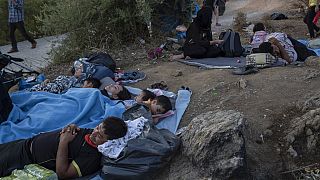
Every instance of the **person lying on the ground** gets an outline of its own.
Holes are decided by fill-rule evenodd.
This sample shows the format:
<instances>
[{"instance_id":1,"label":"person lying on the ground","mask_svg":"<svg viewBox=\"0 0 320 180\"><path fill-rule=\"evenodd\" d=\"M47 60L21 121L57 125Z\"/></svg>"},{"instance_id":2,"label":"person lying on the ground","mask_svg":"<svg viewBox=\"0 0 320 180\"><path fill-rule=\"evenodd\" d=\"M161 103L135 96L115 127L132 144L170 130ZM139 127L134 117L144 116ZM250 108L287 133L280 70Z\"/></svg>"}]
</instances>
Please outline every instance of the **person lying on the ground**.
<instances>
[{"instance_id":1,"label":"person lying on the ground","mask_svg":"<svg viewBox=\"0 0 320 180\"><path fill-rule=\"evenodd\" d=\"M313 51L307 49L307 47L298 41L284 33L278 32L271 33L269 34L265 32L266 29L263 23L257 23L254 28L255 30L255 34L253 37L252 45L253 43L255 46L259 46L259 48L256 52L265 53L269 53L273 55L281 58L285 60L289 63L299 60L299 61L303 61L308 57L316 54L312 52Z\"/></svg>"},{"instance_id":2,"label":"person lying on the ground","mask_svg":"<svg viewBox=\"0 0 320 180\"><path fill-rule=\"evenodd\" d=\"M126 110L124 105L102 95L98 89L90 88L72 88L63 94L56 94L45 92L33 92L21 91L11 94L11 98L13 107L6 121L0 124L0 144L24 138L29 138L42 132L45 132L57 130L69 124L73 123L85 128L93 128L106 117L110 116L121 117L123 113Z\"/></svg>"},{"instance_id":3,"label":"person lying on the ground","mask_svg":"<svg viewBox=\"0 0 320 180\"><path fill-rule=\"evenodd\" d=\"M213 40L212 37L211 27L212 9L208 7L204 7L198 12L197 16L191 24L187 30L187 33L186 40L183 47L183 53L178 55L171 56L171 60L174 60L186 58L212 58L217 57L221 54L221 50L217 45L223 42L223 40Z\"/></svg>"},{"instance_id":4,"label":"person lying on the ground","mask_svg":"<svg viewBox=\"0 0 320 180\"><path fill-rule=\"evenodd\" d=\"M134 104L134 105L126 110L123 114L123 116L125 120L132 120L142 116L148 119L152 119L154 124L157 124L162 116L158 116L160 115L164 115L163 118L169 116L165 114L171 110L172 110L172 105L170 100L167 96L163 95L159 95L161 96L150 96L152 97L139 103ZM141 111L140 107L143 107L143 111ZM143 98L146 99L146 97Z\"/></svg>"},{"instance_id":5,"label":"person lying on the ground","mask_svg":"<svg viewBox=\"0 0 320 180\"><path fill-rule=\"evenodd\" d=\"M88 62L78 60L74 62L71 72L74 76L66 76L62 75L57 77L57 78L52 81L45 80L44 83L38 84L30 88L29 91L44 91L58 94L66 92L68 89L73 88L77 88L82 87L84 82L86 78L92 77L97 79L99 80L105 77L107 77L114 78L114 74L111 70L106 67L92 64Z\"/></svg>"},{"instance_id":6,"label":"person lying on the ground","mask_svg":"<svg viewBox=\"0 0 320 180\"><path fill-rule=\"evenodd\" d=\"M97 146L100 145L109 140L121 138L127 133L127 127L125 123L122 119L114 117L108 117L94 129L80 129L75 124L71 124L59 131L48 132L40 134L32 138L14 141L9 143L1 144L0 149L1 154L0 159L0 177L7 176L15 169L23 169L24 166L30 164L38 164L48 169L55 171L59 178L60 179L69 179L89 175L99 170L101 166L101 154L97 151Z\"/></svg>"},{"instance_id":7,"label":"person lying on the ground","mask_svg":"<svg viewBox=\"0 0 320 180\"><path fill-rule=\"evenodd\" d=\"M101 84L100 80L92 77L90 77L86 79L83 84L82 88L98 88L102 85Z\"/></svg>"},{"instance_id":8,"label":"person lying on the ground","mask_svg":"<svg viewBox=\"0 0 320 180\"><path fill-rule=\"evenodd\" d=\"M107 85L102 91L101 89L101 93L107 97L108 97L112 100L127 100L131 99L131 94L128 90L128 89L121 85L115 84L110 84L112 85Z\"/></svg>"}]
</instances>

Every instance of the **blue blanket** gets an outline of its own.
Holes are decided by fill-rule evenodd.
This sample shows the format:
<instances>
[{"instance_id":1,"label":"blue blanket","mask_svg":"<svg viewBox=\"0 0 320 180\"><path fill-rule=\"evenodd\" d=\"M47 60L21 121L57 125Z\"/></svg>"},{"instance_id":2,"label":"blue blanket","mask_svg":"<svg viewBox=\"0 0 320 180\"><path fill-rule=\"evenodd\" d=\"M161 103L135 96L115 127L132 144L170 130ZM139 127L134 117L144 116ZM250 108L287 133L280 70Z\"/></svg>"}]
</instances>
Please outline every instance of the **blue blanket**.
<instances>
[{"instance_id":1,"label":"blue blanket","mask_svg":"<svg viewBox=\"0 0 320 180\"><path fill-rule=\"evenodd\" d=\"M18 92L11 95L14 107L8 118L8 120L0 124L0 144L15 140L28 138L43 132L57 130L71 123L77 124L79 127L86 128L93 128L101 122L105 117L112 116L121 117L123 112L125 111L125 107L120 103L117 104L101 94L99 90L88 88L72 88L64 94L55 94L44 92Z\"/></svg>"}]
</instances>

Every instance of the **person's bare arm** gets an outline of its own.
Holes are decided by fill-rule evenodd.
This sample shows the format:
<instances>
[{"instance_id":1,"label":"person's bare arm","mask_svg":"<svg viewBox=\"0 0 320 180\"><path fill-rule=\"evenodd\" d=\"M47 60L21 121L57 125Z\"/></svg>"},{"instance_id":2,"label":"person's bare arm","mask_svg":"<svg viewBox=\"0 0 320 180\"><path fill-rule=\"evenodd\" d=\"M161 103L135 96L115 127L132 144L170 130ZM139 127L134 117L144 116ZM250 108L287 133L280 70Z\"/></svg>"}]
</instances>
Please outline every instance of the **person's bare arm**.
<instances>
[{"instance_id":1,"label":"person's bare arm","mask_svg":"<svg viewBox=\"0 0 320 180\"><path fill-rule=\"evenodd\" d=\"M68 158L68 147L69 143L73 141L77 134L71 127L67 126L67 128L64 128L64 130L60 132L60 142L59 142L57 154L56 159L56 172L57 176L61 179L66 179L75 178L79 176L76 169L72 164L73 163L69 163Z\"/></svg>"},{"instance_id":2,"label":"person's bare arm","mask_svg":"<svg viewBox=\"0 0 320 180\"><path fill-rule=\"evenodd\" d=\"M269 39L269 42L274 45L276 45L279 49L280 53L280 57L285 60L289 63L291 63L291 60L289 55L284 48L276 38L273 37Z\"/></svg>"}]
</instances>

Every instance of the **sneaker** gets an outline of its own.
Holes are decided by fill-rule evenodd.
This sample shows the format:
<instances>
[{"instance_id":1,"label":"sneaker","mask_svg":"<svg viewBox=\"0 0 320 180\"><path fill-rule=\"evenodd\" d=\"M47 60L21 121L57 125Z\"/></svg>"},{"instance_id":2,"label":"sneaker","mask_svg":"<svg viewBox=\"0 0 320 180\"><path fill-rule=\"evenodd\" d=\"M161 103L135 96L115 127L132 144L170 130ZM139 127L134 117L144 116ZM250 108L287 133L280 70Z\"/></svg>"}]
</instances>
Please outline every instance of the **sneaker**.
<instances>
[{"instance_id":1,"label":"sneaker","mask_svg":"<svg viewBox=\"0 0 320 180\"><path fill-rule=\"evenodd\" d=\"M37 42L33 42L31 48L32 49L36 48L37 44Z\"/></svg>"},{"instance_id":2,"label":"sneaker","mask_svg":"<svg viewBox=\"0 0 320 180\"><path fill-rule=\"evenodd\" d=\"M221 26L221 24L220 23L216 23L216 26Z\"/></svg>"},{"instance_id":3,"label":"sneaker","mask_svg":"<svg viewBox=\"0 0 320 180\"><path fill-rule=\"evenodd\" d=\"M17 48L13 48L6 53L13 53L18 52L18 49Z\"/></svg>"}]
</instances>

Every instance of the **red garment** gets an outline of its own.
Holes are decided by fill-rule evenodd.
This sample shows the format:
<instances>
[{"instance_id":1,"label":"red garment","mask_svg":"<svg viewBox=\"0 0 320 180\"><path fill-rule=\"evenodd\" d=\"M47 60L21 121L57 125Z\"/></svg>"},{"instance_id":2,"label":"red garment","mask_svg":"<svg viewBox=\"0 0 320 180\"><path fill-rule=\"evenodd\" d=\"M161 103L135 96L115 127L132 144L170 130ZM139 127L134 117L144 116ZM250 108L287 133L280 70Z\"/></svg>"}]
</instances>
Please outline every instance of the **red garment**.
<instances>
[{"instance_id":1,"label":"red garment","mask_svg":"<svg viewBox=\"0 0 320 180\"><path fill-rule=\"evenodd\" d=\"M313 23L316 24L317 24L318 21L320 16L320 12L319 10L316 14L316 15L313 20Z\"/></svg>"},{"instance_id":2,"label":"red garment","mask_svg":"<svg viewBox=\"0 0 320 180\"><path fill-rule=\"evenodd\" d=\"M92 142L90 138L90 134L86 134L88 135L85 135L85 141L91 146L95 148L97 148L97 145L96 145Z\"/></svg>"}]
</instances>

